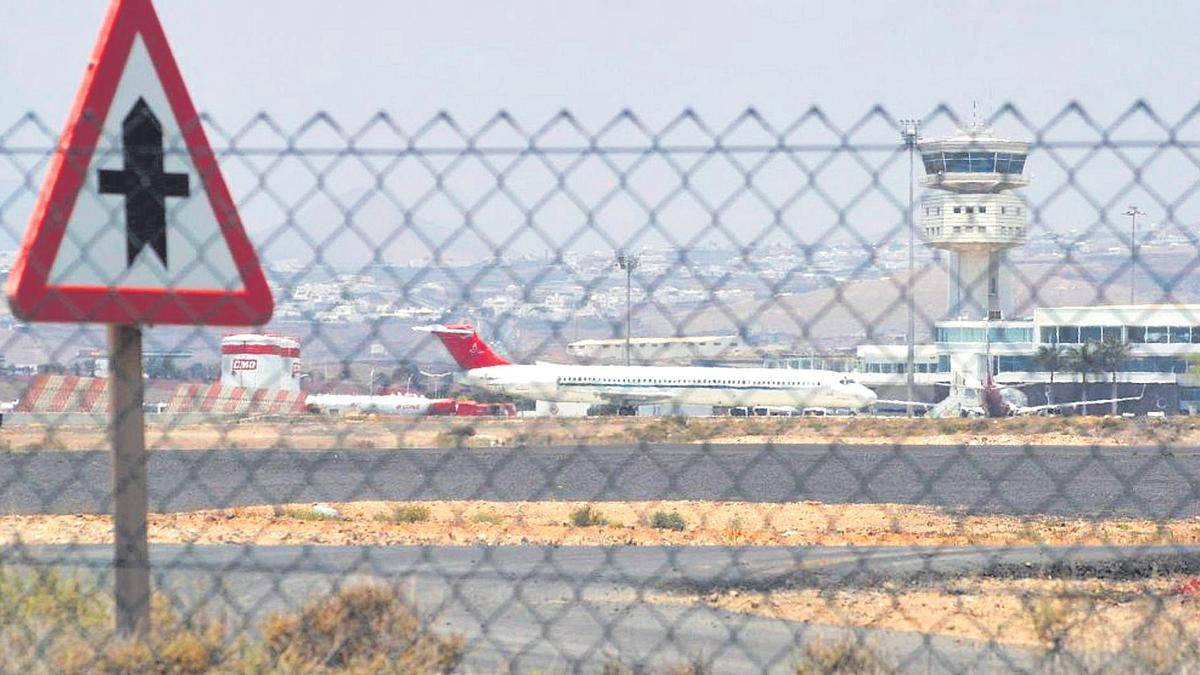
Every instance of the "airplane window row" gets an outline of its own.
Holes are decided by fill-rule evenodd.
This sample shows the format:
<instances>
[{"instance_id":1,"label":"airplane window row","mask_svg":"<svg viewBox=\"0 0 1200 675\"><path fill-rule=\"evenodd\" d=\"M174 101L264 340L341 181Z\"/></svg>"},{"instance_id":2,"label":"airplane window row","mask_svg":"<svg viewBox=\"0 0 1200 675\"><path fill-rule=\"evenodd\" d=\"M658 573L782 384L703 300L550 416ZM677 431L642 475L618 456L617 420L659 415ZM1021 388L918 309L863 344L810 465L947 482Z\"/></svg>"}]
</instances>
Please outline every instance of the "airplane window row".
<instances>
[{"instance_id":1,"label":"airplane window row","mask_svg":"<svg viewBox=\"0 0 1200 675\"><path fill-rule=\"evenodd\" d=\"M818 386L816 382L759 381L743 380L705 379L693 380L671 379L637 378L601 378L565 377L560 379L560 383L575 384L639 384L662 385L679 385L700 384L723 385L772 386L803 386L807 387Z\"/></svg>"}]
</instances>

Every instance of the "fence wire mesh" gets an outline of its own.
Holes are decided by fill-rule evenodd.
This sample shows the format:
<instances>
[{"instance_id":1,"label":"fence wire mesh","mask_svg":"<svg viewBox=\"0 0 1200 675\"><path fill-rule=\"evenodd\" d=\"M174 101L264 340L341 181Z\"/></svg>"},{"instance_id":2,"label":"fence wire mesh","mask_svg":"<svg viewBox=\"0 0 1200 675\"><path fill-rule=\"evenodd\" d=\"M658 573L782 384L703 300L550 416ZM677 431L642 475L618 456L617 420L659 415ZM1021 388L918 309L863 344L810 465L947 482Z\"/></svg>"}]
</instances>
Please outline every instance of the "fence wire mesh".
<instances>
[{"instance_id":1,"label":"fence wire mesh","mask_svg":"<svg viewBox=\"0 0 1200 675\"><path fill-rule=\"evenodd\" d=\"M135 106L123 120L98 121L95 147L60 146L54 126L31 112L0 132L0 236L17 249L48 167L60 161L85 182L74 208L53 216L64 233L59 259L31 261L57 286L92 286L116 275L121 286L239 289L221 227L194 228L218 178L196 166L187 136L202 127L274 292L274 319L253 329L147 326L144 353L153 607L147 634L114 632L113 479L108 410L109 346L87 308L66 309L78 323L33 324L0 314L5 412L0 430L0 633L5 671L592 672L1190 671L1200 667L1199 428L1188 416L1200 400L1200 287L1195 274L1200 203L1200 107L1172 122L1141 101L1113 120L1096 120L1078 103L1038 120L1007 104L984 119L963 119L945 105L903 126L883 106L842 122L815 108L784 122L751 111L716 122L689 110L662 124L626 110L598 124L566 111L531 126L504 112L471 127L447 112L407 128L385 113L351 126L320 112L293 129L264 113L233 127L204 116L181 129L154 122ZM159 209L166 229L137 230L127 218L135 201ZM141 124L158 124L157 159L147 163ZM213 320L179 299L166 299L193 324Z\"/></svg>"}]
</instances>

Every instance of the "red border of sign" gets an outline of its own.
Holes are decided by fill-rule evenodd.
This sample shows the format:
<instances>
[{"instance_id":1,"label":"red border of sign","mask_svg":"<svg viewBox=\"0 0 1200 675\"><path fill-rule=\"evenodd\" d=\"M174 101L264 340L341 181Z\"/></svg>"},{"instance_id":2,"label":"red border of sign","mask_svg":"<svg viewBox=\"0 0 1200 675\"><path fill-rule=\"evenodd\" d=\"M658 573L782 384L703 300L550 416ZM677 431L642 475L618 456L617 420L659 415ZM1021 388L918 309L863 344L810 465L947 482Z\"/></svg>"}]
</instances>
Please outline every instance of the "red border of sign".
<instances>
[{"instance_id":1,"label":"red border of sign","mask_svg":"<svg viewBox=\"0 0 1200 675\"><path fill-rule=\"evenodd\" d=\"M256 254L246 234L150 0L113 0L55 155L49 165L48 172L15 263L7 280L6 291L14 315L28 321L128 324L263 325L270 319L274 303ZM195 165L243 283L243 290L235 291L86 286L68 285L50 287L46 283L94 152L136 35L140 34Z\"/></svg>"}]
</instances>

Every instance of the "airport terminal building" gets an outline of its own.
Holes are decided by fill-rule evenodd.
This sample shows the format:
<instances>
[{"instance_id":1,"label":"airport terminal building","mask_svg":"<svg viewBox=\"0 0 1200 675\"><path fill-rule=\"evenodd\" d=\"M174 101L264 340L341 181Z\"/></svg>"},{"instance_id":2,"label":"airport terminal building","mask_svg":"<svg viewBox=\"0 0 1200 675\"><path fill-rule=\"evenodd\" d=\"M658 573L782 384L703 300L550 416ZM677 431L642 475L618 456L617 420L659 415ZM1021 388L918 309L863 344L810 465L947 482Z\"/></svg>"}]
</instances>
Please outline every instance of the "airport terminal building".
<instances>
[{"instance_id":1,"label":"airport terminal building","mask_svg":"<svg viewBox=\"0 0 1200 675\"><path fill-rule=\"evenodd\" d=\"M1025 391L1031 405L1111 397L1114 377L1118 396L1142 396L1141 400L1120 403L1121 412L1193 413L1200 409L1200 305L1172 304L1034 308L1032 316L1012 317L1012 282L1008 253L1023 242L1030 214L1017 189L1029 184L1024 172L1028 143L996 138L989 129L974 127L945 139L917 141L925 173L920 182L929 190L917 208L918 230L925 243L947 255L948 296L944 319L935 323L934 343L916 345L913 364L914 398L932 403L946 397L955 384L984 381L989 370L999 384L1033 383ZM854 368L860 381L876 390L883 399L903 399L906 394L907 345L903 344L865 344L856 348ZM1094 363L1085 374L1064 355L1085 343L1119 342L1128 346L1120 363ZM799 367L792 358L766 360L770 367ZM1056 349L1062 357L1057 364L1048 352Z\"/></svg>"},{"instance_id":2,"label":"airport terminal building","mask_svg":"<svg viewBox=\"0 0 1200 675\"><path fill-rule=\"evenodd\" d=\"M1064 360L1056 369L1037 357L1039 348L1058 346L1065 352L1086 342L1119 341L1129 345L1128 355L1115 373L1119 396L1136 396L1146 391L1141 401L1121 403L1121 412L1195 413L1200 407L1200 305L1126 305L1110 306L1037 308L1030 320L986 321L953 320L937 322L935 345L918 345L914 379L920 393L935 401L944 396L954 375L965 372L973 377L985 374L988 357L997 383L1044 383L1046 387L1026 389L1031 404L1084 399L1083 376ZM904 345L862 345L856 351L860 381L890 397L905 390L906 349ZM1087 398L1108 398L1114 373L1099 366L1088 374Z\"/></svg>"}]
</instances>

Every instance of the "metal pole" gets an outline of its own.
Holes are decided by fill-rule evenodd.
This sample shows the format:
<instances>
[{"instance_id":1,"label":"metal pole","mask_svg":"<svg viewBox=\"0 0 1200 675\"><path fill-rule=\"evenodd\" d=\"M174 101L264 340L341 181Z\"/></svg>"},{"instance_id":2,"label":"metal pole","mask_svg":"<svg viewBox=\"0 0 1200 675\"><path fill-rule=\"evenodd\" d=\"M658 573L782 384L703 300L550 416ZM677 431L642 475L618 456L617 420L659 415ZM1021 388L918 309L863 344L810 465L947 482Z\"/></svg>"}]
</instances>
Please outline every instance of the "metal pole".
<instances>
[{"instance_id":1,"label":"metal pole","mask_svg":"<svg viewBox=\"0 0 1200 675\"><path fill-rule=\"evenodd\" d=\"M625 364L627 367L631 365L631 287L632 263L630 259L627 259L626 269L627 277L627 312L626 325Z\"/></svg>"},{"instance_id":2,"label":"metal pole","mask_svg":"<svg viewBox=\"0 0 1200 675\"><path fill-rule=\"evenodd\" d=\"M147 527L148 496L143 409L144 391L142 360L142 332L140 326L110 325L108 331L110 366L110 430L113 453L114 525L114 549L116 628L120 635L144 637L149 633L150 584Z\"/></svg>"},{"instance_id":3,"label":"metal pole","mask_svg":"<svg viewBox=\"0 0 1200 675\"><path fill-rule=\"evenodd\" d=\"M907 314L906 347L906 416L912 418L914 411L913 405L915 382L915 318L914 314L915 256L914 190L915 152L919 121L913 120L901 120L902 136L909 153L909 183L908 206L906 214L906 222L908 230L908 277L905 287L905 294Z\"/></svg>"},{"instance_id":4,"label":"metal pole","mask_svg":"<svg viewBox=\"0 0 1200 675\"><path fill-rule=\"evenodd\" d=\"M638 261L638 256L631 254L627 254L623 249L617 252L616 261L617 265L626 272L627 280L626 313L625 332L625 362L626 366L631 366L631 278L633 270L637 267Z\"/></svg>"},{"instance_id":5,"label":"metal pole","mask_svg":"<svg viewBox=\"0 0 1200 675\"><path fill-rule=\"evenodd\" d=\"M1136 260L1136 219L1138 215L1145 215L1145 213L1140 211L1137 206L1132 206L1123 214L1131 217L1130 261L1130 305L1134 304L1135 300L1135 282Z\"/></svg>"}]
</instances>

